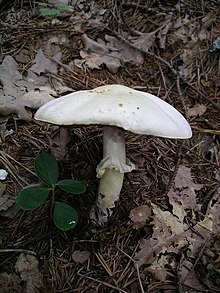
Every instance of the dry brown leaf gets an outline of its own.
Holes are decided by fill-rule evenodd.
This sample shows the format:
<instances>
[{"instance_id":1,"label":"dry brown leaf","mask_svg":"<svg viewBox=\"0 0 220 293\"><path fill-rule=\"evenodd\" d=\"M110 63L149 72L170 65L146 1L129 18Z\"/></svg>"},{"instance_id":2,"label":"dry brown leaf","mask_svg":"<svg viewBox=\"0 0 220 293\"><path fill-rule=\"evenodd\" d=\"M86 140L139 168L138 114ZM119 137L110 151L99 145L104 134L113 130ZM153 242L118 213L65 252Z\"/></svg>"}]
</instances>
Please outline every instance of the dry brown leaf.
<instances>
[{"instance_id":1,"label":"dry brown leaf","mask_svg":"<svg viewBox=\"0 0 220 293\"><path fill-rule=\"evenodd\" d=\"M89 12L86 6L86 8L84 7L85 3L85 1L74 0L74 2L72 1L72 5L76 8L77 6L76 13L76 14L71 17L71 23L74 27L74 31L80 32L81 33L85 33L89 28L90 30L93 28L99 27L103 27L105 25L106 15L107 9L103 9L99 7L101 6L95 4L94 1L90 2L90 7Z\"/></svg>"},{"instance_id":2,"label":"dry brown leaf","mask_svg":"<svg viewBox=\"0 0 220 293\"><path fill-rule=\"evenodd\" d=\"M53 134L51 138L49 138L50 150L51 148L51 153L58 161L61 160L67 159L67 154L68 150L67 145L69 143L70 139L70 135L68 129L64 127L59 127L57 131Z\"/></svg>"},{"instance_id":3,"label":"dry brown leaf","mask_svg":"<svg viewBox=\"0 0 220 293\"><path fill-rule=\"evenodd\" d=\"M220 188L218 188L215 194L208 204L208 206L205 217L202 221L197 224L198 226L206 228L208 230L214 234L219 234L220 232Z\"/></svg>"},{"instance_id":4,"label":"dry brown leaf","mask_svg":"<svg viewBox=\"0 0 220 293\"><path fill-rule=\"evenodd\" d=\"M5 141L5 138L13 133L13 130L12 129L8 130L6 125L6 121L5 123L1 123L0 126L0 143Z\"/></svg>"},{"instance_id":5,"label":"dry brown leaf","mask_svg":"<svg viewBox=\"0 0 220 293\"><path fill-rule=\"evenodd\" d=\"M43 49L39 49L36 55L34 61L33 59L33 64L30 69L33 72L39 75L42 73L46 73L49 72L55 74L57 74L57 64L53 61L45 56L42 50ZM61 52L58 53L54 55L56 56L53 56L53 59L57 60L58 62L61 61L61 56L62 56Z\"/></svg>"},{"instance_id":6,"label":"dry brown leaf","mask_svg":"<svg viewBox=\"0 0 220 293\"><path fill-rule=\"evenodd\" d=\"M32 254L21 253L18 258L16 263L15 266L16 271L20 274L22 280L25 281L26 285L26 293L31 293L36 292L37 288L41 288L43 285L43 276L39 270L38 267L39 263L35 256L31 255Z\"/></svg>"},{"instance_id":7,"label":"dry brown leaf","mask_svg":"<svg viewBox=\"0 0 220 293\"><path fill-rule=\"evenodd\" d=\"M75 250L72 255L73 260L77 263L81 263L81 264L88 260L90 257L91 253L89 251L85 251Z\"/></svg>"},{"instance_id":8,"label":"dry brown leaf","mask_svg":"<svg viewBox=\"0 0 220 293\"><path fill-rule=\"evenodd\" d=\"M174 182L175 182L175 187L181 189L185 188L186 187L191 188L189 189L200 190L203 186L203 184L198 184L194 183L191 174L191 169L183 165L180 165L177 172Z\"/></svg>"},{"instance_id":9,"label":"dry brown leaf","mask_svg":"<svg viewBox=\"0 0 220 293\"><path fill-rule=\"evenodd\" d=\"M189 117L192 117L201 116L206 112L207 108L204 104L196 104L194 107L190 108L189 108L187 112Z\"/></svg>"},{"instance_id":10,"label":"dry brown leaf","mask_svg":"<svg viewBox=\"0 0 220 293\"><path fill-rule=\"evenodd\" d=\"M13 113L18 115L18 117L24 120L30 120L32 116L28 111L27 107L33 109L37 109L45 103L62 93L71 90L67 87L63 86L60 81L55 83L56 91L52 89L50 85L47 77L38 76L34 72L29 69L27 78L23 77L18 70L18 65L15 61L11 56L6 56L3 61L2 65L0 65L0 81L4 87L0 92L0 115L6 117ZM57 64L56 64L48 59L54 66L47 67L50 63L41 64L42 60L45 61L46 57L41 60L39 56L43 57L41 52L36 59L37 63L30 68L34 69L35 67L35 71L39 73L43 71L48 70L57 71Z\"/></svg>"},{"instance_id":11,"label":"dry brown leaf","mask_svg":"<svg viewBox=\"0 0 220 293\"><path fill-rule=\"evenodd\" d=\"M172 264L171 260L170 262L170 257L169 255L165 255L161 254L158 259L155 260L150 266L145 269L145 271L147 271L153 274L155 278L163 282L166 280L167 275L167 271L165 267L167 265L171 266Z\"/></svg>"},{"instance_id":12,"label":"dry brown leaf","mask_svg":"<svg viewBox=\"0 0 220 293\"><path fill-rule=\"evenodd\" d=\"M144 263L148 264L152 263L158 259L159 254L167 252L178 253L179 249L188 244L188 242L184 235L182 235L187 228L187 225L181 221L182 220L173 215L168 211L163 211L155 205L153 203L152 205L154 217L153 215L153 233L151 239L143 239L139 241L139 246L140 250L135 256L136 263L140 266L144 264Z\"/></svg>"},{"instance_id":13,"label":"dry brown leaf","mask_svg":"<svg viewBox=\"0 0 220 293\"><path fill-rule=\"evenodd\" d=\"M152 212L151 208L147 205L142 205L132 210L131 211L129 216L133 223L133 229L139 229L145 226L146 224L146 220L147 220L151 217L152 213Z\"/></svg>"},{"instance_id":14,"label":"dry brown leaf","mask_svg":"<svg viewBox=\"0 0 220 293\"><path fill-rule=\"evenodd\" d=\"M18 96L20 96L25 93L25 89L27 82L23 80L22 76L17 69L18 65L14 59L13 58L13 57L6 55L0 67L0 80L3 86L3 94L7 97L11 96L15 98ZM0 100L0 107L2 107L2 97Z\"/></svg>"},{"instance_id":15,"label":"dry brown leaf","mask_svg":"<svg viewBox=\"0 0 220 293\"><path fill-rule=\"evenodd\" d=\"M179 166L174 182L176 187L168 193L169 201L173 207L172 213L168 211L163 211L154 204L152 203L153 216L152 214L153 233L151 239L143 239L139 241L139 245L140 251L135 256L136 263L139 267L144 264L148 264L151 266L154 262L155 266L151 268L153 274L162 280L165 275L165 269L162 265L158 265L161 254L168 254L172 253L177 254L184 247L190 247L190 257L195 256L204 243L204 239L208 239L210 235L202 226L195 226L197 233L192 232L184 221L187 209L196 210L200 210L200 206L196 205L196 197L195 190L199 190L203 185L194 183L191 176L191 169L184 166Z\"/></svg>"},{"instance_id":16,"label":"dry brown leaf","mask_svg":"<svg viewBox=\"0 0 220 293\"><path fill-rule=\"evenodd\" d=\"M161 49L165 49L166 45L167 35L169 31L172 27L172 23L173 13L169 13L171 14L166 14L164 25L158 32L157 37L159 41L159 44Z\"/></svg>"},{"instance_id":17,"label":"dry brown leaf","mask_svg":"<svg viewBox=\"0 0 220 293\"><path fill-rule=\"evenodd\" d=\"M188 260L186 259L185 258L180 268L180 278L181 284L183 284L192 288L192 289L196 289L196 292L204 292L206 291L205 288L199 280L196 272L194 271L193 266L194 264Z\"/></svg>"},{"instance_id":18,"label":"dry brown leaf","mask_svg":"<svg viewBox=\"0 0 220 293\"><path fill-rule=\"evenodd\" d=\"M181 50L179 53L182 60L182 64L179 68L180 75L184 78L192 77L193 71L195 71L196 66L196 62L200 54L201 56L201 42L204 40L210 39L210 30L209 28L213 21L216 12L212 12L207 14L204 18L196 18L190 15L185 15L185 17L180 16L173 12L166 15L164 25L158 32L157 37L159 41L160 48L165 49L167 44L172 44L173 46L177 43L181 43L183 45Z\"/></svg>"},{"instance_id":19,"label":"dry brown leaf","mask_svg":"<svg viewBox=\"0 0 220 293\"><path fill-rule=\"evenodd\" d=\"M180 56L182 60L183 64L179 67L180 75L184 78L191 78L193 73L193 71L195 71L197 59L201 54L201 43L202 41L210 38L210 32L209 27L210 25L213 21L213 16L214 18L213 12L212 12L206 15L201 21L197 19L191 20L190 18L187 24L186 30L188 34L188 40L187 40Z\"/></svg>"},{"instance_id":20,"label":"dry brown leaf","mask_svg":"<svg viewBox=\"0 0 220 293\"><path fill-rule=\"evenodd\" d=\"M142 64L144 60L144 58L143 54L130 46L124 42L120 40L115 37L107 35L105 35L105 39L107 42L107 47L113 52L117 53L116 55L115 53L115 58L117 57L124 62L128 62L133 64L138 65Z\"/></svg>"},{"instance_id":21,"label":"dry brown leaf","mask_svg":"<svg viewBox=\"0 0 220 293\"><path fill-rule=\"evenodd\" d=\"M16 55L15 56L15 60L18 62L22 63L27 64L31 61L30 53L27 49L23 49L18 51L20 52Z\"/></svg>"},{"instance_id":22,"label":"dry brown leaf","mask_svg":"<svg viewBox=\"0 0 220 293\"><path fill-rule=\"evenodd\" d=\"M105 41L99 39L95 41L91 39L85 34L81 37L84 44L85 49L80 51L81 60L75 59L75 65L81 68L83 64L92 69L100 69L101 64L105 64L108 70L113 73L116 73L121 65L121 61L126 62L137 64L143 64L143 54L134 49L130 46L126 44L114 37L106 35L105 37Z\"/></svg>"},{"instance_id":23,"label":"dry brown leaf","mask_svg":"<svg viewBox=\"0 0 220 293\"><path fill-rule=\"evenodd\" d=\"M156 38L156 34L158 30L155 30L155 31L148 33L141 33L139 34L141 35L136 38L132 38L128 40L136 47L146 52L151 48L154 43L154 42Z\"/></svg>"}]
</instances>

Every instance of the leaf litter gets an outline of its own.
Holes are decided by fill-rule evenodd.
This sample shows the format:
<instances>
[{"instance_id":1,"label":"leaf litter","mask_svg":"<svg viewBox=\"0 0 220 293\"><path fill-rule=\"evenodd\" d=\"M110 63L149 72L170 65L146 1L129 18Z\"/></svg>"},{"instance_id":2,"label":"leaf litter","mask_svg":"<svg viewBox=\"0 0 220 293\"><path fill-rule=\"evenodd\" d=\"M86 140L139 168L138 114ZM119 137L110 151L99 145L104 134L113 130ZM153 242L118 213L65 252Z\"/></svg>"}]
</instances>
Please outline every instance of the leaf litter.
<instances>
[{"instance_id":1,"label":"leaf litter","mask_svg":"<svg viewBox=\"0 0 220 293\"><path fill-rule=\"evenodd\" d=\"M27 120L31 120L31 115L26 108L37 109L45 103L53 99L64 92L65 92L71 89L66 86L64 86L58 82L57 91L51 87L48 81L48 77L43 77L39 75L42 73L48 73L57 74L57 64L46 57L43 53L41 49L39 49L33 62L33 65L29 68L27 78L21 75L18 69L18 65L14 58L10 56L6 56L0 66L0 81L4 87L0 91L0 116L8 116L11 114L17 114L20 119ZM61 54L53 56L55 60L60 60Z\"/></svg>"},{"instance_id":2,"label":"leaf litter","mask_svg":"<svg viewBox=\"0 0 220 293\"><path fill-rule=\"evenodd\" d=\"M143 63L143 54L125 44L121 41L114 37L113 36L105 35L105 40L99 39L95 41L91 39L85 34L82 34L82 40L84 45L84 49L80 51L80 55L83 59L76 59L75 62L76 66L82 67L84 64L92 69L102 69L99 67L103 64L105 64L109 71L113 73L117 73L123 62L129 62L134 64L139 65Z\"/></svg>"},{"instance_id":3,"label":"leaf litter","mask_svg":"<svg viewBox=\"0 0 220 293\"><path fill-rule=\"evenodd\" d=\"M25 283L25 292L30 293L34 292L38 289L40 289L43 285L43 276L38 267L39 263L35 256L30 254L25 253L21 253L19 256L15 265L16 272L20 275L20 277Z\"/></svg>"},{"instance_id":4,"label":"leaf litter","mask_svg":"<svg viewBox=\"0 0 220 293\"><path fill-rule=\"evenodd\" d=\"M38 130L29 124L27 128L14 128L10 121L11 113L17 114L21 119L30 121L31 113L27 108L36 109L48 99L59 96L64 89L62 77L71 82L65 88L67 92L73 89L89 88L107 83L122 83L142 89L151 91L172 103L190 118L190 124L219 129L219 123L214 118L215 110L210 105L208 99L204 100L204 94L212 101L218 96L215 77L210 77L215 67L211 60L216 52L209 58L207 54L211 38L217 39L218 24L211 30L217 13L214 9L206 13L207 6L196 10L192 3L177 3L170 8L169 3L163 4L148 10L146 3L138 5L134 3L121 3L122 11L116 4L103 7L103 3L92 2L88 9L84 0L72 2L74 9L65 21L61 19L46 20L38 19L37 30L44 29L49 22L48 30L56 24L58 35L52 35L46 44L39 44L34 58L26 48L11 56L6 55L1 66L9 65L9 70L3 69L1 77L0 115L5 115L9 121L1 131L2 147L16 145L17 150L9 149L17 160L31 158L26 155L26 150L34 149L32 155L47 147L61 161L67 159L69 176L80 176L70 168L72 161L68 151L68 144L71 138L66 130L53 128L52 135L48 135L48 128L43 127ZM175 283L173 289L181 291L184 285L203 291L213 286L207 278L197 273L212 274L218 279L219 247L217 236L219 232L219 188L215 188L219 182L219 167L218 163L219 145L217 136L195 132L193 139L183 145L183 153L175 154L176 144L155 139L132 138L128 133L127 147L133 158L137 152L143 156L143 163L134 182L126 183L120 206L110 225L97 232L92 228L83 233L83 228L87 227L86 216L96 182L90 178L89 183L91 194L78 205L85 211L82 227L70 236L77 248L73 251L65 237L56 236L58 240L50 238L50 252L44 249L49 243L34 241L33 246L42 255L42 259L50 259L44 266L49 268L51 283L58 290L72 289L73 282L89 292L100 286L100 292L106 292L113 285L119 290L123 288L129 292L137 292L143 283L146 292L154 287L156 291L164 290L166 282ZM74 146L72 152L76 158L83 151L83 163L74 159L83 169L87 155L90 159L87 164L91 167L99 151L99 135L95 129L89 137L89 131L80 129L78 139L73 135ZM36 215L33 224L27 214L27 220L19 222L18 233L13 232L17 222L12 224L11 234L15 237L15 245L20 245L20 236L32 229L35 222L36 231L45 217L45 209ZM164 62L147 58L143 51L158 56L169 63L173 69L191 85L188 89L182 84L176 89L172 77L167 73ZM93 252L98 250L108 261L112 279L107 275L100 276L100 266L94 263ZM174 154L178 157L181 162L175 175L172 188L165 190L171 174ZM36 270L37 279L35 285L27 276L25 264L20 273L25 283L29 283L31 289L41 285L41 274ZM38 133L37 140L29 140L28 148L20 133ZM13 276L8 274L0 277L13 283ZM135 273L137 266L141 273L138 283ZM39 234L51 232L44 226ZM180 93L187 107L181 107ZM64 57L69 65L65 67L61 61ZM126 16L126 23L120 17L122 12ZM115 27L122 38L118 38L114 31ZM76 261L77 265L71 266L70 260ZM207 85L213 85L207 94ZM155 279L152 283L149 275L153 275ZM122 281L117 285L118 274ZM4 186L2 195L7 197ZM32 25L31 32L37 33ZM138 251L134 248L138 241ZM131 264L134 258L135 269ZM209 159L211 150L214 155ZM148 237L142 237L145 231ZM134 190L129 189L131 183ZM25 263L33 261L25 259ZM16 17L13 12L10 17ZM175 281L171 281L171 274ZM26 66L21 68L20 63ZM206 5L212 7L213 3Z\"/></svg>"},{"instance_id":5,"label":"leaf litter","mask_svg":"<svg viewBox=\"0 0 220 293\"><path fill-rule=\"evenodd\" d=\"M151 223L153 226L153 233L150 239L141 239L139 242L139 250L135 256L135 265L141 266L148 265L146 270L151 272L157 278L161 281L165 280L167 276L166 266L172 263L174 268L177 268L177 264L175 264L175 255L179 254L183 249L187 251L187 257L193 261L191 262L186 259L182 263L180 276L183 284L196 288L198 281L195 273L191 274L194 268L193 264L201 250L212 237L212 235L216 235L220 232L219 201L219 188L209 203L206 213L203 220L197 221L195 212L201 210L201 206L197 202L196 190L197 191L203 188L203 184L198 184L194 183L191 174L191 169L180 164L174 182L174 187L168 193L169 202L172 206L172 212L168 211L164 211L157 207L155 204L151 203L153 220ZM192 218L195 224L192 226L187 223L187 214L192 212Z\"/></svg>"}]
</instances>

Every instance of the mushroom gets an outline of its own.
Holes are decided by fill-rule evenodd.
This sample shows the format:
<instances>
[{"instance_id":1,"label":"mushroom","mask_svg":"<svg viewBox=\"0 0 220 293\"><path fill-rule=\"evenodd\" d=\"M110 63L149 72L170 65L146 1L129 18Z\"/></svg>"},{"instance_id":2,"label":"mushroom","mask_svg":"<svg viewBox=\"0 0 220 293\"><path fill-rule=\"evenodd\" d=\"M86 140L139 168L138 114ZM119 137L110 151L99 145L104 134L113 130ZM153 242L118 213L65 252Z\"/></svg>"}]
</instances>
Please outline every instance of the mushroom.
<instances>
[{"instance_id":1,"label":"mushroom","mask_svg":"<svg viewBox=\"0 0 220 293\"><path fill-rule=\"evenodd\" d=\"M56 99L45 104L39 108L35 115L35 119L46 122L58 125L88 125L95 124L104 125L103 132L103 159L97 167L97 176L100 180L97 203L95 207L91 210L92 219L101 225L107 222L113 211L116 202L119 198L123 183L124 173L129 172L135 169L135 165L126 158L125 141L125 130L135 133L177 139L186 139L192 137L192 132L188 123L185 119L177 110L167 103L154 95L140 91L121 85L106 85L94 89L74 92Z\"/></svg>"}]
</instances>

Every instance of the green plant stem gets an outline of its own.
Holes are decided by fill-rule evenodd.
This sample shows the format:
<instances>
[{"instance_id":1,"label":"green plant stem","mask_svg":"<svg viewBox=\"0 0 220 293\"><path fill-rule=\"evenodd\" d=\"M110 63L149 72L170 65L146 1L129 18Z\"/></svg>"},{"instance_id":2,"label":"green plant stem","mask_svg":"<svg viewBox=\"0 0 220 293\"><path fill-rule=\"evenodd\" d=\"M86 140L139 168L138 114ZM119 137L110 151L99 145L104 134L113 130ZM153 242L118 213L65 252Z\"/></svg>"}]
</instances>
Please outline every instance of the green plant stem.
<instances>
[{"instance_id":1,"label":"green plant stem","mask_svg":"<svg viewBox=\"0 0 220 293\"><path fill-rule=\"evenodd\" d=\"M51 208L51 214L53 214L53 209L55 201L55 186L52 186L52 190L50 191L52 191L52 195Z\"/></svg>"}]
</instances>

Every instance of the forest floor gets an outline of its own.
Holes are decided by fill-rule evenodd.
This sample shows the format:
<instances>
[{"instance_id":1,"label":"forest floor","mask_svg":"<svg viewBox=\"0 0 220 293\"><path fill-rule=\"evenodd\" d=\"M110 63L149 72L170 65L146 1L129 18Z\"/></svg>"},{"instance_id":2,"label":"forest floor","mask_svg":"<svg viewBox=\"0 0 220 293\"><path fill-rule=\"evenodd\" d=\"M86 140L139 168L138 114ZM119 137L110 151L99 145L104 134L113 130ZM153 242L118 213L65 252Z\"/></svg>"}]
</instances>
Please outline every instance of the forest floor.
<instances>
[{"instance_id":1,"label":"forest floor","mask_svg":"<svg viewBox=\"0 0 220 293\"><path fill-rule=\"evenodd\" d=\"M26 1L0 1L0 16L0 169L7 171L7 177L0 175L0 292L122 292L133 293L142 292L220 292L220 169L219 165L220 143L220 65L219 61L220 43L220 1L187 1L109 0L97 1L76 0L63 10L62 6L56 6L57 1L34 2ZM33 116L36 110L49 99L75 91L89 89L108 84L119 84L156 95L173 106L188 120L193 132L192 138L184 140L175 140L142 135L126 132L126 146L127 156L138 168L125 176L120 198L108 223L103 228L93 224L89 216L91 208L96 201L99 180L96 176L96 168L102 157L102 125L68 129L36 121ZM16 195L26 186L38 183L34 167L34 160L41 151L50 153L57 159L61 178L72 178L84 182L87 186L86 193L73 197L67 197L60 193L56 195L76 209L79 215L79 222L75 228L65 232L56 228L52 222L49 198L41 207L30 212L19 210L15 203Z\"/></svg>"}]
</instances>

